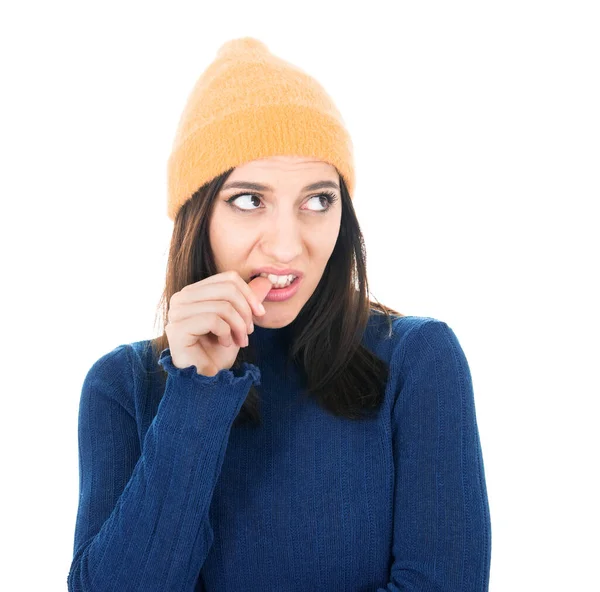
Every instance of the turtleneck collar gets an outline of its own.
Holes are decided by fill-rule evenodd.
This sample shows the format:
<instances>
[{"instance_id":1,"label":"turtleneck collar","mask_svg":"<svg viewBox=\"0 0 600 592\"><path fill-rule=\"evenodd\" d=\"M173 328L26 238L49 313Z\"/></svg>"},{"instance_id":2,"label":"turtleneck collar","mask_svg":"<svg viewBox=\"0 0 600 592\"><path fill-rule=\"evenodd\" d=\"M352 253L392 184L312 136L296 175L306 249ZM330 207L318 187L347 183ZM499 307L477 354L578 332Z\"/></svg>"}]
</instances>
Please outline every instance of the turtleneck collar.
<instances>
[{"instance_id":1,"label":"turtleneck collar","mask_svg":"<svg viewBox=\"0 0 600 592\"><path fill-rule=\"evenodd\" d=\"M298 366L289 359L294 328L293 322L284 327L278 328L265 328L255 324L254 332L249 335L249 342L253 351L252 360L260 367L265 384L273 376L286 376L290 378L303 380L298 374Z\"/></svg>"},{"instance_id":2,"label":"turtleneck collar","mask_svg":"<svg viewBox=\"0 0 600 592\"><path fill-rule=\"evenodd\" d=\"M262 327L256 324L255 324L253 333L249 334L249 339L250 343L261 349L269 349L274 348L282 351L287 349L290 343L293 323L290 323L284 327L278 328L272 328Z\"/></svg>"}]
</instances>

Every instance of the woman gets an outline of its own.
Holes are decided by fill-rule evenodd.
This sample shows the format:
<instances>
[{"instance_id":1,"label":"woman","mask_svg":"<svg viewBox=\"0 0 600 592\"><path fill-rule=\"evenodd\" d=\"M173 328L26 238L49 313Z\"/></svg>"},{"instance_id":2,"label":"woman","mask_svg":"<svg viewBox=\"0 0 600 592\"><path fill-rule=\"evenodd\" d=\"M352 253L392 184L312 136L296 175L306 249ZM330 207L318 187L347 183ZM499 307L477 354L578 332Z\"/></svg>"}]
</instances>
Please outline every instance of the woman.
<instances>
[{"instance_id":1,"label":"woman","mask_svg":"<svg viewBox=\"0 0 600 592\"><path fill-rule=\"evenodd\" d=\"M82 390L79 419L80 497L68 586L71 591L299 590L480 592L488 589L491 548L491 526L470 369L457 337L445 322L429 317L406 316L369 300L364 245L352 204L354 177L351 142L332 100L314 79L274 55L257 39L243 38L227 42L193 89L182 116L169 162L168 214L174 224L163 302L164 333L155 339L121 345L99 359L88 372Z\"/></svg>"}]
</instances>

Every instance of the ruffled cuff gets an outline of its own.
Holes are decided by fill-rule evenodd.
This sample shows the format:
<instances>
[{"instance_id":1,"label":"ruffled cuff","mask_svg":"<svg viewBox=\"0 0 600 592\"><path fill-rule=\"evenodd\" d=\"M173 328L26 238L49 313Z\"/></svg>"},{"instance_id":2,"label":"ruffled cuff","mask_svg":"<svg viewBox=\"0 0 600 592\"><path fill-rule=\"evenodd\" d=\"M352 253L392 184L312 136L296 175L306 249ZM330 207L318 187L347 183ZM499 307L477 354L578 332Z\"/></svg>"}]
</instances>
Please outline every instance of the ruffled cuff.
<instances>
[{"instance_id":1,"label":"ruffled cuff","mask_svg":"<svg viewBox=\"0 0 600 592\"><path fill-rule=\"evenodd\" d=\"M193 380L199 381L203 384L208 385L223 381L230 385L236 381L244 380L250 377L253 383L257 386L261 384L261 373L259 368L254 364L247 362L242 362L239 368L234 369L223 369L213 376L206 376L198 373L196 365L192 365L185 368L179 368L173 365L170 349L168 346L166 349L162 350L158 359L158 364L162 366L170 375L177 376L181 376Z\"/></svg>"}]
</instances>

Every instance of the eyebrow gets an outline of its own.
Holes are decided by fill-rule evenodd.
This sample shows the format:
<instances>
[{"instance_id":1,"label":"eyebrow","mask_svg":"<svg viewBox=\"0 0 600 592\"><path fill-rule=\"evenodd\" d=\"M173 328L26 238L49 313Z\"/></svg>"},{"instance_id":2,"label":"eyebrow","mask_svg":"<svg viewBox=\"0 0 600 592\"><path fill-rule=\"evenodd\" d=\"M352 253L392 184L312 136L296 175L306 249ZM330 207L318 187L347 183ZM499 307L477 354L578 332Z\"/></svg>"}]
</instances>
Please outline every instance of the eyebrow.
<instances>
[{"instance_id":1,"label":"eyebrow","mask_svg":"<svg viewBox=\"0 0 600 592\"><path fill-rule=\"evenodd\" d=\"M246 189L260 191L274 191L272 187L258 183L241 181L234 181L223 185L222 190L233 188ZM308 185L303 188L302 191L311 191L326 188L332 188L340 191L339 185L333 181L320 181Z\"/></svg>"}]
</instances>

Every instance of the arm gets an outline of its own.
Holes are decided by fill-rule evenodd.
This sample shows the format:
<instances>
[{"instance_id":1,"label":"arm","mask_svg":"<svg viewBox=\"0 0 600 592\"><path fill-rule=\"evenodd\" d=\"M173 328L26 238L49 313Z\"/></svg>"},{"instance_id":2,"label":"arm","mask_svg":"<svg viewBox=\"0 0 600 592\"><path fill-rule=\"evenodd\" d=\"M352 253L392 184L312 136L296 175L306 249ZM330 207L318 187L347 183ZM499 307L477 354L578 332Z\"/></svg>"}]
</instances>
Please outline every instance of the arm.
<instances>
[{"instance_id":1,"label":"arm","mask_svg":"<svg viewBox=\"0 0 600 592\"><path fill-rule=\"evenodd\" d=\"M396 477L395 493L393 559L389 584L376 592L487 592L488 588L491 553L491 526L482 454L476 419L473 388L468 363L456 336L446 323L434 319L426 322L408 335L402 361L396 370L401 372L399 393L393 409L393 430Z\"/></svg>"},{"instance_id":2,"label":"arm","mask_svg":"<svg viewBox=\"0 0 600 592\"><path fill-rule=\"evenodd\" d=\"M168 371L166 386L155 417L149 427L140 452L130 393L134 386L126 346L120 346L96 362L87 375L82 388L79 415L80 494L75 533L74 554L67 581L69 592L93 592L143 590L147 592L173 590L192 591L214 538L208 514L215 485L221 470L232 424L247 395L252 382L260 384L260 370L244 362L238 377L230 370L222 370L213 377L198 375L195 365L181 370L173 365L168 347L162 352L158 362Z\"/></svg>"}]
</instances>

